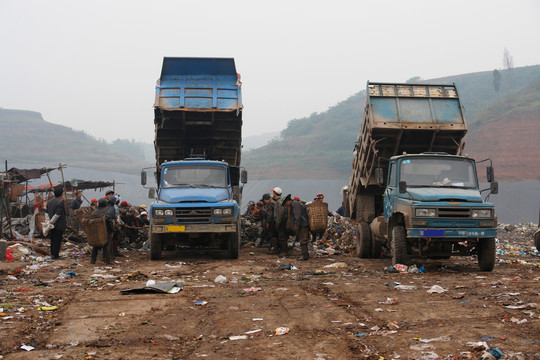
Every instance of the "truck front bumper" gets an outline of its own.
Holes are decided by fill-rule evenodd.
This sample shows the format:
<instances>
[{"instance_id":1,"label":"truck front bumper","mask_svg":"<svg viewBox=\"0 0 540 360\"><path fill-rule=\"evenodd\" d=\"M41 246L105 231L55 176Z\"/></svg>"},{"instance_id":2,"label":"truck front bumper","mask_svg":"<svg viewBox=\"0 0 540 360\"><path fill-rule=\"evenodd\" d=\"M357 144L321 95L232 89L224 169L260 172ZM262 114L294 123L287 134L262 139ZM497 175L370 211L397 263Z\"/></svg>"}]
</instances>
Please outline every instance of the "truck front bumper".
<instances>
[{"instance_id":1,"label":"truck front bumper","mask_svg":"<svg viewBox=\"0 0 540 360\"><path fill-rule=\"evenodd\" d=\"M497 236L497 228L446 228L442 229L438 228L412 228L407 230L407 236L411 238L453 238L457 239L470 238L493 238Z\"/></svg>"},{"instance_id":2,"label":"truck front bumper","mask_svg":"<svg viewBox=\"0 0 540 360\"><path fill-rule=\"evenodd\" d=\"M152 225L151 230L152 233L229 233L236 232L236 224L187 224L185 225Z\"/></svg>"}]
</instances>

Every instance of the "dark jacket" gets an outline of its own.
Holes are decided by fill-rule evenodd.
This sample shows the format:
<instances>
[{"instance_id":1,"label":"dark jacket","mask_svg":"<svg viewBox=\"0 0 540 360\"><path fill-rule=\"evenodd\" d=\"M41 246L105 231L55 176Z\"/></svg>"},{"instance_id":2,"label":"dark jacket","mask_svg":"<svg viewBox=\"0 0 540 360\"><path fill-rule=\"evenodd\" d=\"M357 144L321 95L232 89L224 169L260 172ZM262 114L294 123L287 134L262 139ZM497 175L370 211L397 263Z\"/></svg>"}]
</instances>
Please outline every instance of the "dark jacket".
<instances>
[{"instance_id":1,"label":"dark jacket","mask_svg":"<svg viewBox=\"0 0 540 360\"><path fill-rule=\"evenodd\" d=\"M76 210L80 208L83 202L83 200L79 198L76 198L71 201L70 206L71 209Z\"/></svg>"},{"instance_id":2,"label":"dark jacket","mask_svg":"<svg viewBox=\"0 0 540 360\"><path fill-rule=\"evenodd\" d=\"M50 220L56 215L60 215L59 216L53 227L57 230L62 231L66 230L67 226L65 209L64 205L64 201L57 197L55 197L48 201L47 206L47 212Z\"/></svg>"},{"instance_id":3,"label":"dark jacket","mask_svg":"<svg viewBox=\"0 0 540 360\"><path fill-rule=\"evenodd\" d=\"M275 225L274 212L274 208L275 204L274 200L270 199L270 201L265 205L266 211L266 217L265 215L266 222L267 224L271 224Z\"/></svg>"},{"instance_id":4,"label":"dark jacket","mask_svg":"<svg viewBox=\"0 0 540 360\"><path fill-rule=\"evenodd\" d=\"M282 200L281 196L276 199L274 199L275 204L274 205L274 220L276 224L279 227L285 220L286 222L286 213L285 208L281 202Z\"/></svg>"},{"instance_id":5,"label":"dark jacket","mask_svg":"<svg viewBox=\"0 0 540 360\"><path fill-rule=\"evenodd\" d=\"M307 227L309 224L305 205L304 205L299 201L294 199L291 203L291 212L292 216L291 223L293 228Z\"/></svg>"}]
</instances>

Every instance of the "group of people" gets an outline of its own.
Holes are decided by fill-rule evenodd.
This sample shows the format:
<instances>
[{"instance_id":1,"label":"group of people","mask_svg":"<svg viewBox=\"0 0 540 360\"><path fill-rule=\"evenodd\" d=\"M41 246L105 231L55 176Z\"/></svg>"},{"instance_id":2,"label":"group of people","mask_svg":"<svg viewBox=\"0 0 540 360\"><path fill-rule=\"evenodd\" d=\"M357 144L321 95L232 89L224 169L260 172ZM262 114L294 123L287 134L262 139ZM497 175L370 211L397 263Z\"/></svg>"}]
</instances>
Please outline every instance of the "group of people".
<instances>
[{"instance_id":1,"label":"group of people","mask_svg":"<svg viewBox=\"0 0 540 360\"><path fill-rule=\"evenodd\" d=\"M261 221L262 225L261 242L268 242L270 253L274 254L278 254L282 253L287 256L289 251L288 240L290 236L295 236L300 245L301 251L301 255L298 260L309 260L309 251L308 247L309 239L309 224L306 203L297 196L293 197L290 193L284 196L281 187L274 187L270 193L265 193L259 202L249 201L247 209L243 216L254 221ZM324 194L318 194L314 201L318 202L322 202L324 198Z\"/></svg>"},{"instance_id":2,"label":"group of people","mask_svg":"<svg viewBox=\"0 0 540 360\"><path fill-rule=\"evenodd\" d=\"M139 233L150 226L146 205L135 207L131 205L126 201L120 201L120 197L112 190L108 190L103 198L91 200L90 204L93 209L92 215L104 215L108 238L107 243L102 247L93 247L91 254L91 263L95 264L100 249L103 253L103 259L106 264L110 263L115 256L122 256L119 250L119 241L121 232L126 236L130 244L134 244L138 241ZM53 190L54 197L50 197L45 203L41 196L37 196L33 208L34 212L45 211L48 217L45 227L51 241L51 259L58 259L63 235L68 226L68 221L75 218L74 214L83 204L81 191L76 191L67 211L64 201L64 190L62 186L56 186Z\"/></svg>"},{"instance_id":3,"label":"group of people","mask_svg":"<svg viewBox=\"0 0 540 360\"><path fill-rule=\"evenodd\" d=\"M104 215L109 240L103 248L97 247L92 247L91 259L91 263L95 265L99 251L103 250L103 259L106 264L111 262L115 256L122 256L119 250L120 234L123 233L127 238L130 245L136 244L139 236L139 231L146 228L150 225L146 205L141 205L137 208L133 206L126 201L121 201L120 197L112 190L106 192L104 197L99 200L95 198L91 200L91 206L94 208L93 215Z\"/></svg>"}]
</instances>

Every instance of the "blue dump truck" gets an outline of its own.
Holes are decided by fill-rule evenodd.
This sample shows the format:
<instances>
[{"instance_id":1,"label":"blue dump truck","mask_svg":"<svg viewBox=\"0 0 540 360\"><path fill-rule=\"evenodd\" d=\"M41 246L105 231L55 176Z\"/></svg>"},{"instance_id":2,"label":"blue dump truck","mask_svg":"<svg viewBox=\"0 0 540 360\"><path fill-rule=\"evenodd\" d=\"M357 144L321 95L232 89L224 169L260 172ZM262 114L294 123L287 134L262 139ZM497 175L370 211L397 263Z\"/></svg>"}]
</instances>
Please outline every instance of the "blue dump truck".
<instances>
[{"instance_id":1,"label":"blue dump truck","mask_svg":"<svg viewBox=\"0 0 540 360\"><path fill-rule=\"evenodd\" d=\"M392 255L393 264L408 264L413 257L446 259L452 256L462 256L477 255L480 270L491 271L494 267L496 252L497 219L493 205L482 198L477 175L477 162L463 154L463 139L467 131L463 110L455 85L421 84L397 84L368 82L363 120L356 145L349 191L346 201L346 213L358 222L356 248L357 255L362 258L380 257L382 248L388 249ZM486 198L498 192L491 161L486 158L487 179L490 185Z\"/></svg>"},{"instance_id":2,"label":"blue dump truck","mask_svg":"<svg viewBox=\"0 0 540 360\"><path fill-rule=\"evenodd\" d=\"M160 259L164 250L199 249L224 252L231 258L237 258L239 253L241 228L239 208L243 184L247 182L247 172L240 167L241 155L242 102L240 77L236 70L234 58L178 58L166 57L163 61L161 75L156 87L154 110L156 167L153 171L157 187L149 189L149 197L155 199L150 208L150 256L152 260ZM142 169L141 184L146 186L149 169Z\"/></svg>"}]
</instances>

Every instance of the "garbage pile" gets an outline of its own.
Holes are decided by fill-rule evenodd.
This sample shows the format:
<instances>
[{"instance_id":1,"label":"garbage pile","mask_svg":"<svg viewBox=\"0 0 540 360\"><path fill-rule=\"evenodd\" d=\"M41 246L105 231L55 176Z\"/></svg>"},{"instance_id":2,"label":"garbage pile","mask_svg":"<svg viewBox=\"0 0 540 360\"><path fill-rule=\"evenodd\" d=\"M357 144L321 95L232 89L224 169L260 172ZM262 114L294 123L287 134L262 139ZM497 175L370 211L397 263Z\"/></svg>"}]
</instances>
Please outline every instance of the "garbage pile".
<instances>
[{"instance_id":1,"label":"garbage pile","mask_svg":"<svg viewBox=\"0 0 540 360\"><path fill-rule=\"evenodd\" d=\"M330 255L342 253L354 253L356 250L357 222L349 218L337 216L329 216L327 224L328 224L327 228L321 239L314 242L313 247L316 254L321 255Z\"/></svg>"}]
</instances>

